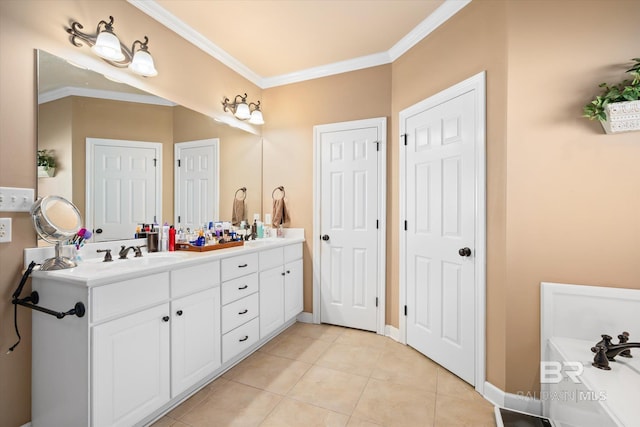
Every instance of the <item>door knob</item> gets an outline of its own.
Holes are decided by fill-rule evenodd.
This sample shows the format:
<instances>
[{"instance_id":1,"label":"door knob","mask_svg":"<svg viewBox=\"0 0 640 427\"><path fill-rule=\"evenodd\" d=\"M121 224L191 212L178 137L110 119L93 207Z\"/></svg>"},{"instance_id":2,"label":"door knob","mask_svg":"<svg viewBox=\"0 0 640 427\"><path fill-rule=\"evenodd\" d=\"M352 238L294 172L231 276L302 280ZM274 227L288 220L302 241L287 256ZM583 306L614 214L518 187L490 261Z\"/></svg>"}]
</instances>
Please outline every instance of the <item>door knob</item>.
<instances>
[{"instance_id":1,"label":"door knob","mask_svg":"<svg viewBox=\"0 0 640 427\"><path fill-rule=\"evenodd\" d=\"M460 250L458 252L460 256L467 257L471 256L471 254L472 252L470 248L466 247L459 249Z\"/></svg>"},{"instance_id":2,"label":"door knob","mask_svg":"<svg viewBox=\"0 0 640 427\"><path fill-rule=\"evenodd\" d=\"M97 234L101 234L103 231L103 229L99 228L95 230L96 235Z\"/></svg>"},{"instance_id":3,"label":"door knob","mask_svg":"<svg viewBox=\"0 0 640 427\"><path fill-rule=\"evenodd\" d=\"M179 310L175 313L179 316L182 316L183 312L182 310Z\"/></svg>"},{"instance_id":4,"label":"door knob","mask_svg":"<svg viewBox=\"0 0 640 427\"><path fill-rule=\"evenodd\" d=\"M324 235L320 238L324 241L328 241L330 239L329 235L325 235L327 234Z\"/></svg>"}]
</instances>

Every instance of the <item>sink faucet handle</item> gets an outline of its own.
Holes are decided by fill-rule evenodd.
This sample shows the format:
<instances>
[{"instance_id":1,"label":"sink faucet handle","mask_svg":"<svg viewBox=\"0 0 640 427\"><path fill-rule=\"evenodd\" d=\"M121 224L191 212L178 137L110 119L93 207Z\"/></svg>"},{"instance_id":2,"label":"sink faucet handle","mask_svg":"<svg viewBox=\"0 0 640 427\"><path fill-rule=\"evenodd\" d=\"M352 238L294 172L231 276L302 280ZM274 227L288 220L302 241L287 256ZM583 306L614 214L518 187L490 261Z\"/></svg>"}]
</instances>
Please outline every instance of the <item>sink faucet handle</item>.
<instances>
[{"instance_id":1,"label":"sink faucet handle","mask_svg":"<svg viewBox=\"0 0 640 427\"><path fill-rule=\"evenodd\" d=\"M619 343L620 344L624 344L628 342L629 338L629 333L625 331L618 335ZM629 358L633 357L629 348L619 353L619 356L627 358Z\"/></svg>"},{"instance_id":2,"label":"sink faucet handle","mask_svg":"<svg viewBox=\"0 0 640 427\"><path fill-rule=\"evenodd\" d=\"M135 257L142 257L143 255L141 249L142 248L148 246L146 245L138 245L140 246L136 246L134 252L135 250Z\"/></svg>"},{"instance_id":3,"label":"sink faucet handle","mask_svg":"<svg viewBox=\"0 0 640 427\"><path fill-rule=\"evenodd\" d=\"M105 254L103 261L104 262L109 262L113 261L111 253L111 249L99 249L95 252L100 253L104 252Z\"/></svg>"},{"instance_id":4,"label":"sink faucet handle","mask_svg":"<svg viewBox=\"0 0 640 427\"><path fill-rule=\"evenodd\" d=\"M611 370L609 365L609 361L606 354L607 349L604 345L597 344L596 346L591 348L591 351L595 353L594 360L592 364L594 367L605 370Z\"/></svg>"}]
</instances>

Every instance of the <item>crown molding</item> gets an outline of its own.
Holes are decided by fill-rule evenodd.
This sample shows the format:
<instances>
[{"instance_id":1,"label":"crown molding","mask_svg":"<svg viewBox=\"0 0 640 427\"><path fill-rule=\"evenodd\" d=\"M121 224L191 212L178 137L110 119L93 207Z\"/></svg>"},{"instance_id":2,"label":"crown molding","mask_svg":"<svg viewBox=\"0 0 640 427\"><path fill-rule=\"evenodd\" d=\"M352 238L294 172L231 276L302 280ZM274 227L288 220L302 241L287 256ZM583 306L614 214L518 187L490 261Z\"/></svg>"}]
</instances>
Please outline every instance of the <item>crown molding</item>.
<instances>
[{"instance_id":1,"label":"crown molding","mask_svg":"<svg viewBox=\"0 0 640 427\"><path fill-rule=\"evenodd\" d=\"M254 72L242 63L169 12L153 0L126 0L131 4L208 54L221 62L257 86L264 89L309 80L391 63L397 59L471 2L473 0L445 0L443 4L391 48L387 51L352 59L271 77L263 77Z\"/></svg>"},{"instance_id":2,"label":"crown molding","mask_svg":"<svg viewBox=\"0 0 640 427\"><path fill-rule=\"evenodd\" d=\"M177 104L166 100L162 98L151 95L136 94L78 87L67 86L49 91L38 95L38 105L71 96L107 99L110 100L137 103L166 106L176 106Z\"/></svg>"}]
</instances>

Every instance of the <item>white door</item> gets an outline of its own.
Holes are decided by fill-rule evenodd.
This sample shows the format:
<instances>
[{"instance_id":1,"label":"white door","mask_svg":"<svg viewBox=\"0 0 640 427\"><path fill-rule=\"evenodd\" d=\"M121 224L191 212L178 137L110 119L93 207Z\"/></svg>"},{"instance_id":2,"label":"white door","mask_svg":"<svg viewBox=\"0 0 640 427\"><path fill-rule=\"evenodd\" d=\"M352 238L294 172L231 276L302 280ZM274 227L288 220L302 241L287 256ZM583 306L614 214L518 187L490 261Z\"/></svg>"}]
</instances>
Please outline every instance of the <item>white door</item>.
<instances>
[{"instance_id":1,"label":"white door","mask_svg":"<svg viewBox=\"0 0 640 427\"><path fill-rule=\"evenodd\" d=\"M220 338L221 334L220 303L220 288L216 287L187 296L176 300L171 303L171 375L172 379L171 396L174 397L181 393L204 377L214 372L221 364L221 351Z\"/></svg>"},{"instance_id":2,"label":"white door","mask_svg":"<svg viewBox=\"0 0 640 427\"><path fill-rule=\"evenodd\" d=\"M190 228L192 230L209 222L219 219L219 139L214 139L203 140L179 143L175 144L175 221L176 227Z\"/></svg>"},{"instance_id":3,"label":"white door","mask_svg":"<svg viewBox=\"0 0 640 427\"><path fill-rule=\"evenodd\" d=\"M384 196L384 187L379 187L382 180L381 157L385 156L384 143L386 128L381 121L368 120L316 127L316 141L320 157L319 226L320 250L320 322L373 331L381 331L378 323L380 317L384 317L384 310L378 310L379 300L383 291L383 275L380 271L381 257L383 249L380 245L381 226L384 221L381 215Z\"/></svg>"},{"instance_id":4,"label":"white door","mask_svg":"<svg viewBox=\"0 0 640 427\"><path fill-rule=\"evenodd\" d=\"M476 303L475 258L478 250L485 250L476 246L476 153L479 127L476 101L479 94L472 88L449 97L419 104L404 111L400 115L401 129L406 139L404 173L406 186L404 191L405 217L405 255L401 262L406 274L406 340L408 344L471 384L475 384L476 355Z\"/></svg>"},{"instance_id":5,"label":"white door","mask_svg":"<svg viewBox=\"0 0 640 427\"><path fill-rule=\"evenodd\" d=\"M93 230L92 241L96 242L112 240L133 238L137 225L144 223L152 223L160 221L162 193L161 178L161 168L162 162L161 151L162 143L87 138L87 154L86 171L87 177L86 192L86 227Z\"/></svg>"},{"instance_id":6,"label":"white door","mask_svg":"<svg viewBox=\"0 0 640 427\"><path fill-rule=\"evenodd\" d=\"M170 367L169 344L170 334L169 315L169 304L164 304L96 326L92 332L92 391L91 395L92 427L132 426L170 400Z\"/></svg>"}]
</instances>

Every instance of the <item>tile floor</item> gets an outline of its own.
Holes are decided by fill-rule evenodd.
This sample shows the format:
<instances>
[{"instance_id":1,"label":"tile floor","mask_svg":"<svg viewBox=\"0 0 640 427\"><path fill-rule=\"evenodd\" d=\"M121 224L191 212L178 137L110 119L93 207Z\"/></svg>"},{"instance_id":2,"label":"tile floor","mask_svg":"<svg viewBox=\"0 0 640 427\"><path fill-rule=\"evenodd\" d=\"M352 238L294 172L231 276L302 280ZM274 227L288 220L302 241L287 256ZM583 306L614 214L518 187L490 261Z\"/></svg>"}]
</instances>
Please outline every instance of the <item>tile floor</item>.
<instances>
[{"instance_id":1,"label":"tile floor","mask_svg":"<svg viewBox=\"0 0 640 427\"><path fill-rule=\"evenodd\" d=\"M194 395L155 423L153 427L189 427L244 426L280 427L295 426L356 426L360 427L381 426L430 426L434 427L475 426L495 426L492 405L478 394L472 387L418 352L391 339L373 333L327 325L296 323L252 355Z\"/></svg>"}]
</instances>

